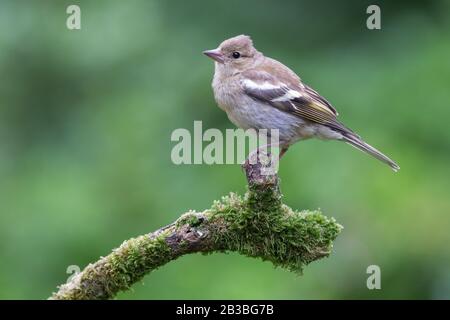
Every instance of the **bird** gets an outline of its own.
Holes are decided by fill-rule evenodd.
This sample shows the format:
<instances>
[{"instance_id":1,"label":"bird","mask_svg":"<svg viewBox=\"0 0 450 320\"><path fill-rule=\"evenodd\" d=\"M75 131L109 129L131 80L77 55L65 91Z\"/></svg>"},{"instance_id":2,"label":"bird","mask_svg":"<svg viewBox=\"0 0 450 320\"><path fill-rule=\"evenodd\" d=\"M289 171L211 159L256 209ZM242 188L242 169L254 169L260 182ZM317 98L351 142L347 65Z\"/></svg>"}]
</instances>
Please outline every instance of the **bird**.
<instances>
[{"instance_id":1,"label":"bird","mask_svg":"<svg viewBox=\"0 0 450 320\"><path fill-rule=\"evenodd\" d=\"M395 172L401 168L392 160L381 152L364 141L361 137L338 120L338 112L331 104L315 90L303 82L297 74L279 61L266 56L254 47L252 39L246 35L239 35L223 41L216 49L202 51L205 55L214 60L214 74L212 82L213 94L218 106L225 111L230 121L241 129L269 130L278 129L279 138L280 158L284 155L290 146L299 141L314 138L342 141L372 156L390 166Z\"/></svg>"}]
</instances>

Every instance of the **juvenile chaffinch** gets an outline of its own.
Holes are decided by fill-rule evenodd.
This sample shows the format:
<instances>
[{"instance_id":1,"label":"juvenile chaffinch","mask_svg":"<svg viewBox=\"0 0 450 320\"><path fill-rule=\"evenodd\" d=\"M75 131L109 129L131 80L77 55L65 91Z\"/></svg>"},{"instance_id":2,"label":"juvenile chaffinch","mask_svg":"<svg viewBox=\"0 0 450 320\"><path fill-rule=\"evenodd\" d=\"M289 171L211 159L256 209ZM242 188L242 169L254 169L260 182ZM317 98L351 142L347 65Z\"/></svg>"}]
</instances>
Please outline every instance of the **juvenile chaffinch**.
<instances>
[{"instance_id":1,"label":"juvenile chaffinch","mask_svg":"<svg viewBox=\"0 0 450 320\"><path fill-rule=\"evenodd\" d=\"M280 158L292 144L298 141L314 137L327 140L338 140L343 141L371 155L387 164L395 171L401 169L396 163L376 149L365 142L355 133L337 120L338 113L334 107L316 91L301 81L300 77L282 63L265 56L254 48L251 38L244 35L240 35L233 38L223 41L217 49L204 51L205 55L215 60L215 71L212 83L215 99L220 108L226 112L230 120L237 126L243 129L279 129L279 136Z\"/></svg>"}]
</instances>

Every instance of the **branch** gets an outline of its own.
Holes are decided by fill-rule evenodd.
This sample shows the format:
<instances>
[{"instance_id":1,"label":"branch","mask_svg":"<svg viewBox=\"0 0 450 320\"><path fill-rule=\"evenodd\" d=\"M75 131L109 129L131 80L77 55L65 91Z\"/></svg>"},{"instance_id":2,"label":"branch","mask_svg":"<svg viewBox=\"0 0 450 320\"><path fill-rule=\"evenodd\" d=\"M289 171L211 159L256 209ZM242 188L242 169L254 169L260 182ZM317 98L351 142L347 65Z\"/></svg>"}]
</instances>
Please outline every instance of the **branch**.
<instances>
[{"instance_id":1,"label":"branch","mask_svg":"<svg viewBox=\"0 0 450 320\"><path fill-rule=\"evenodd\" d=\"M211 208L201 212L190 211L184 214L173 223L154 232L124 241L120 247L115 249L107 256L88 266L67 283L60 286L58 292L54 293L50 299L106 299L114 297L119 291L126 290L150 272L183 255L198 252L205 253L233 251L248 256L270 261L276 265L301 274L304 265L330 254L333 240L337 237L342 228L334 219L325 217L318 211L306 211L298 212L281 203L278 175L261 175L261 164L251 165L247 162L244 166L248 182L248 192L242 197L232 193L219 201L215 201Z\"/></svg>"}]
</instances>

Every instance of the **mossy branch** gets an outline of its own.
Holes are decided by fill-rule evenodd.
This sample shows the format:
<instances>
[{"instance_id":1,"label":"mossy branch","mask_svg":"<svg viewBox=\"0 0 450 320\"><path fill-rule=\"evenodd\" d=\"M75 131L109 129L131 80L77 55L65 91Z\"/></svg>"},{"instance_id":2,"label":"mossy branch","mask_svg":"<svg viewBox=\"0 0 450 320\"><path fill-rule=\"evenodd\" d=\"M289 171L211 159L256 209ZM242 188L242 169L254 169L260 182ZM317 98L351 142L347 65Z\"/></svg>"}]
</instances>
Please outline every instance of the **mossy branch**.
<instances>
[{"instance_id":1,"label":"mossy branch","mask_svg":"<svg viewBox=\"0 0 450 320\"><path fill-rule=\"evenodd\" d=\"M282 203L278 175L261 175L261 164L252 165L247 162L244 166L248 182L248 192L242 197L232 193L219 201L215 201L211 208L201 212L190 211L184 214L173 223L154 232L125 241L122 245L107 256L88 266L80 273L72 278L69 282L60 286L58 291L49 299L106 299L114 297L119 291L126 290L150 272L183 255L198 252L205 253L233 251L248 256L270 261L276 266L280 266L301 274L303 266L315 260L329 255L332 247L332 242L337 236L342 228L334 219L325 217L318 211L295 211Z\"/></svg>"}]
</instances>

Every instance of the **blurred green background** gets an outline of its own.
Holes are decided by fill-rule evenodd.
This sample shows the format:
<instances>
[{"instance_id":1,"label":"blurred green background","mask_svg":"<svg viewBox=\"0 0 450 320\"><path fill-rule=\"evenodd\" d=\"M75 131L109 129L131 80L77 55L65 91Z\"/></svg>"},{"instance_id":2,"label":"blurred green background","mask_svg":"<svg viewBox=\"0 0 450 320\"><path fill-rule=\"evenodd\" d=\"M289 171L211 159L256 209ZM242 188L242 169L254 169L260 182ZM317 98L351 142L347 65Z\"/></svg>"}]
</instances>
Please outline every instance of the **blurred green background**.
<instances>
[{"instance_id":1,"label":"blurred green background","mask_svg":"<svg viewBox=\"0 0 450 320\"><path fill-rule=\"evenodd\" d=\"M220 1L10 1L0 1L0 299L44 299L71 275L65 273L69 265L85 266L131 237L147 233L171 222L188 209L202 210L229 191L245 192L245 180L239 165L173 165L170 158L172 131L177 128L193 129L193 120L203 120L203 128L234 128L215 103L210 85L214 64L200 52L216 47L222 40L238 34L250 34L259 50L291 67L339 109L342 121L399 163L401 171L395 175L388 167L342 143L311 140L296 144L282 160L280 174L286 203L297 209L322 209L325 215L335 217L345 228L335 243L332 256L309 265L300 277L267 263L233 254L195 255L182 257L147 276L130 291L119 295L118 299L158 299L182 298L201 299L450 298L450 169L450 6L449 1L375 2L381 6L382 30L369 31L366 27L368 1ZM68 4L79 4L82 12L82 30L70 32L66 27ZM373 263L381 268L381 290L366 289L366 268Z\"/></svg>"}]
</instances>

